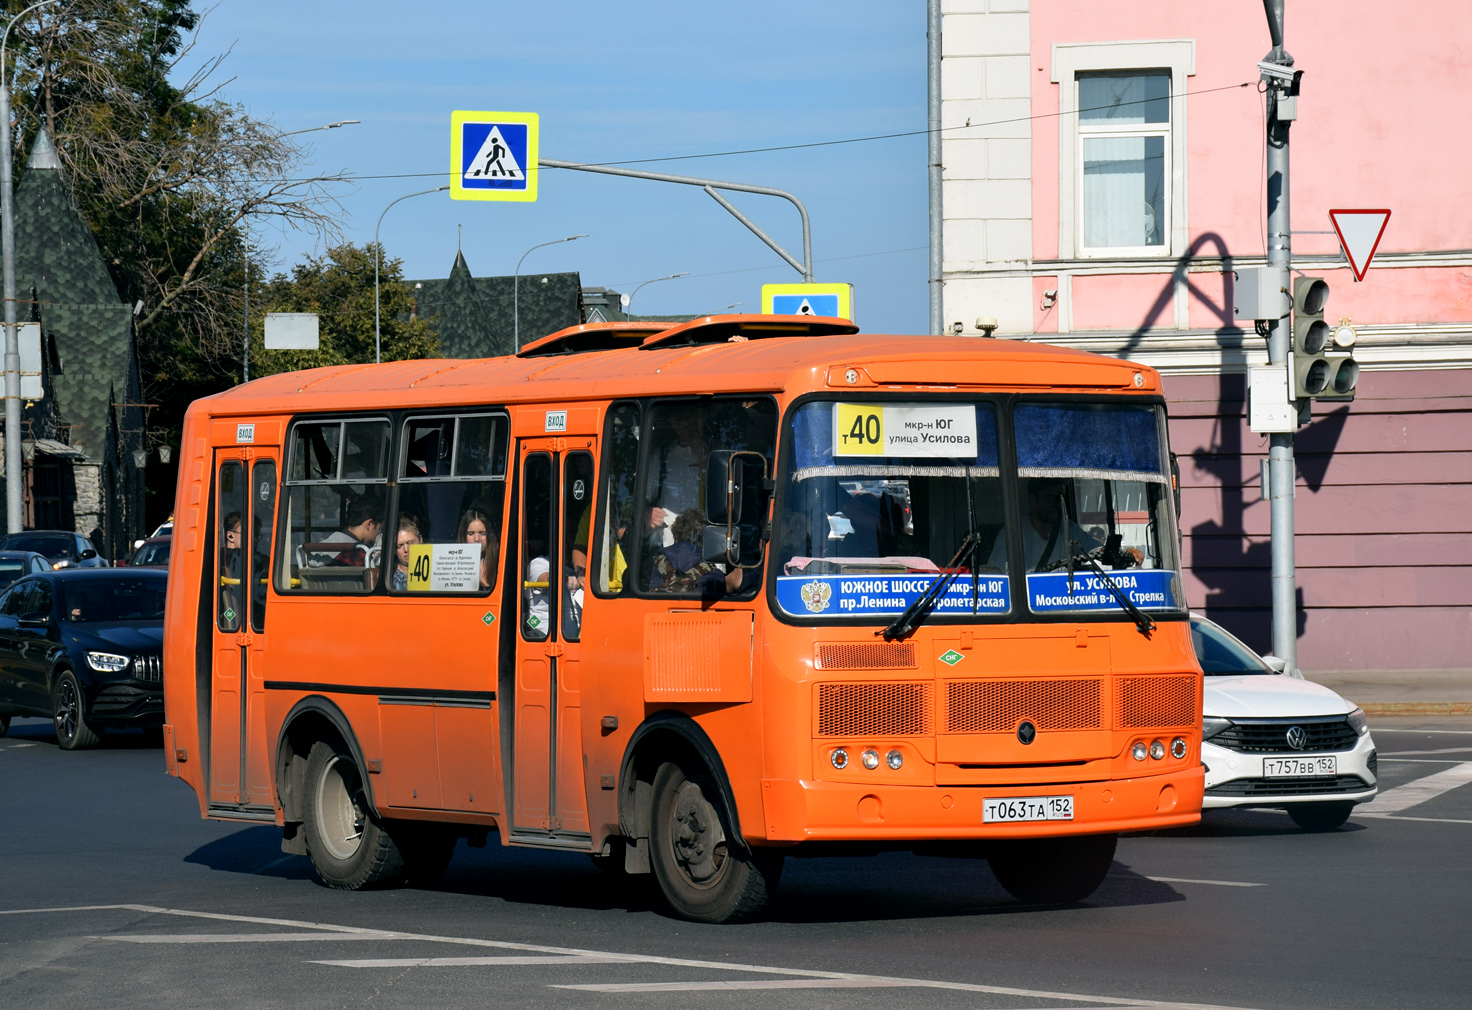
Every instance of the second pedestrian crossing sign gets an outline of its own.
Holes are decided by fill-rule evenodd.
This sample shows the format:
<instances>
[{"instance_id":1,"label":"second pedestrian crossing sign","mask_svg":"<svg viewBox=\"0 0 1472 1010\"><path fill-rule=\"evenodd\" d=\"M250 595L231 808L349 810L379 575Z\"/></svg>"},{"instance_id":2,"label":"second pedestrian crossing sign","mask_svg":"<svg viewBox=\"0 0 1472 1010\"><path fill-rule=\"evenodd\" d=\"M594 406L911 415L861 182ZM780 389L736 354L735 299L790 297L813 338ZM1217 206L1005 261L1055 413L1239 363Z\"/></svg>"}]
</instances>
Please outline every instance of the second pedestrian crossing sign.
<instances>
[{"instance_id":1,"label":"second pedestrian crossing sign","mask_svg":"<svg viewBox=\"0 0 1472 1010\"><path fill-rule=\"evenodd\" d=\"M452 114L450 194L452 199L531 202L537 199L537 170L539 118L535 113L456 111Z\"/></svg>"},{"instance_id":2,"label":"second pedestrian crossing sign","mask_svg":"<svg viewBox=\"0 0 1472 1010\"><path fill-rule=\"evenodd\" d=\"M792 284L767 284L762 286L762 310L764 314L795 315L811 315L852 319L852 285L845 283L796 283Z\"/></svg>"}]
</instances>

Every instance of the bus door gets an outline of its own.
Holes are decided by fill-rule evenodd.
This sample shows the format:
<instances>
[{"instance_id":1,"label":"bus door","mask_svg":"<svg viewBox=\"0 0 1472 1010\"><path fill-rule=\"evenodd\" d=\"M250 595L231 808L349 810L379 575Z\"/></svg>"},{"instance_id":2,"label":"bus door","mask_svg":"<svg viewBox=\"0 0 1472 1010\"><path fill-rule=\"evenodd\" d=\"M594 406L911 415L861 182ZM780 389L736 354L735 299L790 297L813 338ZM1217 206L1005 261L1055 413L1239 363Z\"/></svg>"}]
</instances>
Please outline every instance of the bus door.
<instances>
[{"instance_id":1,"label":"bus door","mask_svg":"<svg viewBox=\"0 0 1472 1010\"><path fill-rule=\"evenodd\" d=\"M215 460L214 556L209 562L213 567L213 635L211 691L209 806L215 808L272 812L273 806L264 699L264 663L267 596L280 456L279 447L246 445L217 450Z\"/></svg>"},{"instance_id":2,"label":"bus door","mask_svg":"<svg viewBox=\"0 0 1472 1010\"><path fill-rule=\"evenodd\" d=\"M557 841L582 847L589 839L581 726L580 630L594 483L594 438L522 439L517 459L520 468L517 570L520 585L513 704L512 836L526 840Z\"/></svg>"}]
</instances>

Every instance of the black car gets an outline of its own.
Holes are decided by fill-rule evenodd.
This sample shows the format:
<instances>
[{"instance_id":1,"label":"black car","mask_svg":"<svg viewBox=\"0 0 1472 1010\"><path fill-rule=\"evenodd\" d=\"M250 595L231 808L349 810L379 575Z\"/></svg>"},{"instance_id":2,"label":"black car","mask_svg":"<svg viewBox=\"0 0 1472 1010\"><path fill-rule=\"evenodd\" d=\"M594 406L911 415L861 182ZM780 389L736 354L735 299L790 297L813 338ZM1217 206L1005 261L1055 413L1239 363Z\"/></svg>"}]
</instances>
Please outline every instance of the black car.
<instances>
[{"instance_id":1,"label":"black car","mask_svg":"<svg viewBox=\"0 0 1472 1010\"><path fill-rule=\"evenodd\" d=\"M0 550L0 592L22 576L52 571L54 566L43 556L32 551L14 550Z\"/></svg>"},{"instance_id":2,"label":"black car","mask_svg":"<svg viewBox=\"0 0 1472 1010\"><path fill-rule=\"evenodd\" d=\"M58 743L66 750L96 745L102 729L128 725L157 728L163 723L162 644L166 573L160 570L70 569L21 578L0 596L0 734L7 730L12 716L53 717Z\"/></svg>"},{"instance_id":3,"label":"black car","mask_svg":"<svg viewBox=\"0 0 1472 1010\"><path fill-rule=\"evenodd\" d=\"M90 568L106 568L109 564L101 556L89 538L75 532L56 530L37 530L7 534L0 538L0 551L24 551L38 553L47 558L52 568L58 570L71 567Z\"/></svg>"}]
</instances>

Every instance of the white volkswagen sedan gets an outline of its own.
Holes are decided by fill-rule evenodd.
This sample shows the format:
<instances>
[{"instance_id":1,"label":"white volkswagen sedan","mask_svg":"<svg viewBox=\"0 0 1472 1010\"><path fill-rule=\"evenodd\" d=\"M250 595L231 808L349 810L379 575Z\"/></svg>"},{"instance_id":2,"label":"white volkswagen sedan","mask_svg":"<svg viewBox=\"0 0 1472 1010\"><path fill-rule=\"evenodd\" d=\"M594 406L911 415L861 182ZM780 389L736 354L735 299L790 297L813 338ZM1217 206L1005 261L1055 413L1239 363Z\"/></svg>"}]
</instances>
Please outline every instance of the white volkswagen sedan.
<instances>
[{"instance_id":1,"label":"white volkswagen sedan","mask_svg":"<svg viewBox=\"0 0 1472 1010\"><path fill-rule=\"evenodd\" d=\"M1377 755L1364 712L1328 688L1281 672L1282 662L1270 657L1264 659L1212 621L1194 614L1190 618L1194 648L1205 675L1202 759L1206 770L1203 808L1248 807L1284 809L1296 823L1307 830L1328 831L1345 823L1355 805L1373 799L1377 790Z\"/></svg>"}]
</instances>

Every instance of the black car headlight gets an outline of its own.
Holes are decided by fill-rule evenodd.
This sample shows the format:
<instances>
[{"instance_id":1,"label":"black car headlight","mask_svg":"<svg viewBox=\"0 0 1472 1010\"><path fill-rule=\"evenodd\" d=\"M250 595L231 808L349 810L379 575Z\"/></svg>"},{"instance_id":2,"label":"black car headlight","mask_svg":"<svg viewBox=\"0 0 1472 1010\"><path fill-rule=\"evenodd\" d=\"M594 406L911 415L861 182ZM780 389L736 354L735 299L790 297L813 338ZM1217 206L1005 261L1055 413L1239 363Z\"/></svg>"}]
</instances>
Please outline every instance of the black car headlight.
<instances>
[{"instance_id":1,"label":"black car headlight","mask_svg":"<svg viewBox=\"0 0 1472 1010\"><path fill-rule=\"evenodd\" d=\"M90 668L97 672L116 673L126 669L131 661L129 657L111 653L94 651L87 651L86 660Z\"/></svg>"},{"instance_id":2,"label":"black car headlight","mask_svg":"<svg viewBox=\"0 0 1472 1010\"><path fill-rule=\"evenodd\" d=\"M1357 707L1347 717L1347 721L1359 736L1363 736L1367 734L1368 730L1368 720L1366 715L1363 710Z\"/></svg>"},{"instance_id":3,"label":"black car headlight","mask_svg":"<svg viewBox=\"0 0 1472 1010\"><path fill-rule=\"evenodd\" d=\"M1231 720L1218 717L1204 717L1203 722L1203 731L1202 736L1203 740L1209 740L1222 733L1233 726Z\"/></svg>"}]
</instances>

